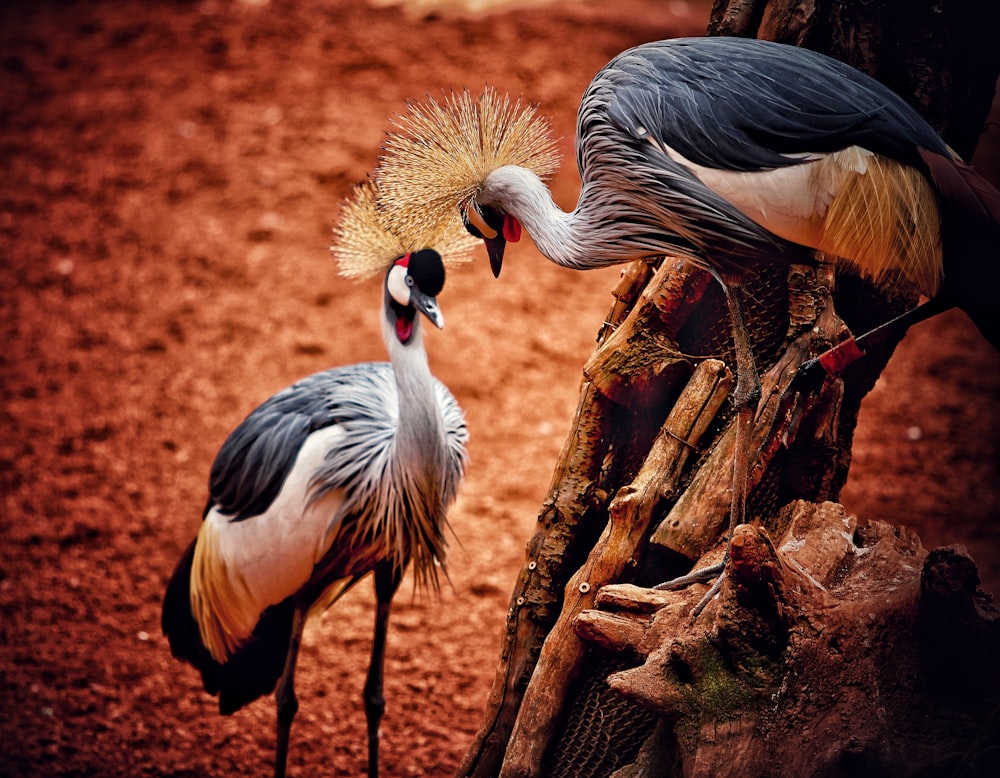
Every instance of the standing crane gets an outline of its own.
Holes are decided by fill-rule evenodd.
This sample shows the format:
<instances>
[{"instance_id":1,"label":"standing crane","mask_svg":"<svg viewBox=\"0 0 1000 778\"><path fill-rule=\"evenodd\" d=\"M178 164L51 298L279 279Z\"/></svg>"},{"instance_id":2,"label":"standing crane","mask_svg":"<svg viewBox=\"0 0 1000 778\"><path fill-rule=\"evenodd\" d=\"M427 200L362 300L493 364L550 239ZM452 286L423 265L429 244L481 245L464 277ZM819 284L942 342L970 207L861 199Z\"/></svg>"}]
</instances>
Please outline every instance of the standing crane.
<instances>
[{"instance_id":1,"label":"standing crane","mask_svg":"<svg viewBox=\"0 0 1000 778\"><path fill-rule=\"evenodd\" d=\"M377 605L370 663L364 690L370 776L377 776L379 728L384 708L383 673L390 603L409 562L413 560L416 584L436 591L446 552L446 515L463 477L468 436L463 413L448 389L430 374L419 316L441 329L444 321L436 300L445 280L444 261L434 246L458 258L474 244L455 215L452 232L413 233L412 239L390 231L381 220L372 183L360 185L344 208L334 251L344 275L362 276L385 269L381 327L391 361L338 367L310 376L271 397L249 415L226 439L211 468L208 501L199 533L182 556L167 586L161 623L174 656L199 669L206 692L218 696L220 713L227 715L276 689L277 718L276 777L285 775L291 723L298 707L293 680L306 617L331 605L369 572L373 574Z\"/></svg>"},{"instance_id":2,"label":"standing crane","mask_svg":"<svg viewBox=\"0 0 1000 778\"><path fill-rule=\"evenodd\" d=\"M735 350L737 427L729 537L743 518L747 484L748 439L760 386L744 319L743 291L749 259L765 256L780 261L809 261L815 249L882 287L905 282L930 299L892 324L902 333L910 324L955 305L963 309L995 347L1000 341L1000 261L1000 194L952 152L915 110L876 80L836 60L805 49L765 41L723 37L679 39L643 44L618 55L593 78L581 101L577 123L577 159L582 185L576 208L567 214L556 205L543 179L555 168L553 148L544 121L488 89L478 102L467 94L411 106L387 141L379 172L380 189L396 223L442 218L458 206L470 232L484 240L495 276L500 272L506 242L519 240L522 225L543 255L560 266L581 270L665 255L682 256L710 273L725 289ZM729 557L728 544L723 563L661 585L667 588L716 579L694 614L718 591Z\"/></svg>"}]
</instances>

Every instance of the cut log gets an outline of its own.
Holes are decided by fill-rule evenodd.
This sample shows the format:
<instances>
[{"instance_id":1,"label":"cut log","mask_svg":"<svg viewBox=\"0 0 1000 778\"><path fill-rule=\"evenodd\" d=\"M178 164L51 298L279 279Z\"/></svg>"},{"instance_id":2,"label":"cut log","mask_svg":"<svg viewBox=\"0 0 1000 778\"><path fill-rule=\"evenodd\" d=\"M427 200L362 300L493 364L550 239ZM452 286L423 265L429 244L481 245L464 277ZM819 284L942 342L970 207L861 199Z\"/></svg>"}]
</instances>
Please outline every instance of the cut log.
<instances>
[{"instance_id":1,"label":"cut log","mask_svg":"<svg viewBox=\"0 0 1000 778\"><path fill-rule=\"evenodd\" d=\"M912 775L996 775L1000 681L1000 613L979 589L975 564L960 546L927 553L913 534L876 521L860 532L838 504L797 502L784 511L788 527L775 545L764 530L744 524L734 538L730 571L720 593L693 625L689 609L705 587L667 593L628 585L606 586L595 599L599 609L581 613L575 625L579 635L609 651L642 658L640 666L610 676L609 686L662 716L663 723L653 737L674 746L684 776ZM627 775L638 778L663 774L639 760Z\"/></svg>"}]
</instances>

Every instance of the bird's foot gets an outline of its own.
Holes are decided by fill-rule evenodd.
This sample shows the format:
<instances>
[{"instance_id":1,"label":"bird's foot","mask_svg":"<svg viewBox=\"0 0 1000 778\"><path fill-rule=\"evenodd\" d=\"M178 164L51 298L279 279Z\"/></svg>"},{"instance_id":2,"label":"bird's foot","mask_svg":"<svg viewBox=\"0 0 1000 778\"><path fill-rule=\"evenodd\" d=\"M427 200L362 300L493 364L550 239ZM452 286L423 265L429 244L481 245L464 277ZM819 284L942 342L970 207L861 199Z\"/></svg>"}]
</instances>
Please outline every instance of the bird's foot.
<instances>
[{"instance_id":1,"label":"bird's foot","mask_svg":"<svg viewBox=\"0 0 1000 778\"><path fill-rule=\"evenodd\" d=\"M652 588L658 590L665 590L672 591L681 589L695 583L703 583L712 581L711 586L692 610L691 615L692 620L696 619L712 599L718 594L723 581L727 562L723 561L691 572L687 574L656 585Z\"/></svg>"},{"instance_id":2,"label":"bird's foot","mask_svg":"<svg viewBox=\"0 0 1000 778\"><path fill-rule=\"evenodd\" d=\"M725 567L724 563L720 562L691 572L687 574L656 585L651 588L658 590L666 590L670 591L682 589L694 583L702 583L710 581L718 577L724 571Z\"/></svg>"}]
</instances>

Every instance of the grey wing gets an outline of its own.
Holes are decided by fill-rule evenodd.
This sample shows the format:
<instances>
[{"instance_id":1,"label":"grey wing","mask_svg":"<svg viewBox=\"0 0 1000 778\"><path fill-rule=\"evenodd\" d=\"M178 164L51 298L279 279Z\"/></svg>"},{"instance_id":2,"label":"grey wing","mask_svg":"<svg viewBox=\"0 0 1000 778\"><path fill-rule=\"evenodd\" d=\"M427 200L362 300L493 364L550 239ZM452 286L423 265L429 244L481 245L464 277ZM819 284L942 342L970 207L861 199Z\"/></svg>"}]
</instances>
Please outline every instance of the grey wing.
<instances>
[{"instance_id":1,"label":"grey wing","mask_svg":"<svg viewBox=\"0 0 1000 778\"><path fill-rule=\"evenodd\" d=\"M337 423L344 423L358 415L360 405L364 413L371 413L371 405L357 389L384 378L381 374L391 370L386 363L367 363L331 369L312 375L275 394L252 412L227 438L213 462L209 482L209 501L205 512L214 507L240 521L263 513L276 498L293 466L302 444L313 432Z\"/></svg>"},{"instance_id":2,"label":"grey wing","mask_svg":"<svg viewBox=\"0 0 1000 778\"><path fill-rule=\"evenodd\" d=\"M795 154L832 152L855 144L922 169L919 147L947 155L946 145L912 107L880 82L834 59L802 48L764 41L735 38L692 38L651 43L626 51L606 66L604 77L617 84L607 112L615 125L639 138L647 134L702 166L741 171L772 168L796 163Z\"/></svg>"},{"instance_id":3,"label":"grey wing","mask_svg":"<svg viewBox=\"0 0 1000 778\"><path fill-rule=\"evenodd\" d=\"M667 69L657 63L655 43L625 52L614 59L593 79L582 101L578 118L578 163L585 193L592 184L595 191L627 192L623 212L642 210L649 225L663 228L650 241L688 258L709 270L738 273L747 261L763 252L784 254L790 257L802 251L760 226L718 193L706 186L690 169L667 154L664 146L676 148L705 145L704 123L710 121L690 104L678 110L673 103L692 102L692 95L683 89L674 88L672 101L668 75L679 68ZM684 115L700 115L697 124L681 120ZM707 265L705 257L713 257Z\"/></svg>"}]
</instances>

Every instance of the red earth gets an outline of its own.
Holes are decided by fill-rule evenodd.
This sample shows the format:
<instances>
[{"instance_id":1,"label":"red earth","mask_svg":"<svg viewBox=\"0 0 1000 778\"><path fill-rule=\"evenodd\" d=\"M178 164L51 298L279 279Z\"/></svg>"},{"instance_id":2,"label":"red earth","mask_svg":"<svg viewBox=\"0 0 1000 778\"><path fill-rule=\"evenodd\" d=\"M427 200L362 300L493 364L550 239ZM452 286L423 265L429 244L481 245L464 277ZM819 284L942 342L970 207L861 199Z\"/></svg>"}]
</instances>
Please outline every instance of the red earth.
<instances>
[{"instance_id":1,"label":"red earth","mask_svg":"<svg viewBox=\"0 0 1000 778\"><path fill-rule=\"evenodd\" d=\"M651 39L704 33L707 4L630 0L548 3L473 15L335 0L8 2L0 9L0 145L7 183L0 198L0 308L3 328L0 466L0 775L221 776L270 772L275 709L268 698L223 719L192 668L174 661L158 626L161 596L176 559L198 529L210 462L226 434L256 404L294 379L331 365L385 358L378 325L379 280L355 284L338 277L326 251L340 201L375 163L382 135L408 99L488 83L538 103L558 134L566 163L553 185L558 202L571 208L578 187L572 149L576 105L592 74L617 51ZM448 326L427 336L432 367L465 407L472 436L470 468L451 520L456 536L441 600L400 590L390 634L382 760L386 776L452 774L478 726L493 676L508 598L577 401L581 370L610 302L618 270L576 273L550 265L525 240L511 251L503 279L494 282L483 259L453 271L441 299ZM960 313L918 325L903 343L863 409L844 505L853 513L915 528L928 546L964 542L978 561L988 590L1000 584L998 461L1000 358ZM370 638L373 596L363 585L307 630L298 679L301 707L292 734L290 775L364 773L365 737L360 695Z\"/></svg>"}]
</instances>

